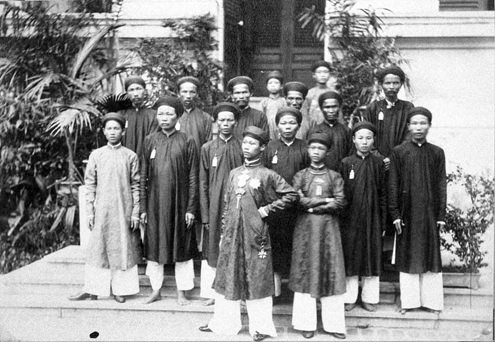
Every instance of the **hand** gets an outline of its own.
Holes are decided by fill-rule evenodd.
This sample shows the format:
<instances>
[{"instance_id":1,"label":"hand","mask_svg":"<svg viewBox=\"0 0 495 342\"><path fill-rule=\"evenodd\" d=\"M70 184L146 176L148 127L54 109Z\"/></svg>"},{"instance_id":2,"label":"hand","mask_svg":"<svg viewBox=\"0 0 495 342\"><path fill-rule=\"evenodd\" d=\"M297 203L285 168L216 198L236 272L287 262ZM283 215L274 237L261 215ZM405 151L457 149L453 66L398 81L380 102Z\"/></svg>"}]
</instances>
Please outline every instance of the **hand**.
<instances>
[{"instance_id":1,"label":"hand","mask_svg":"<svg viewBox=\"0 0 495 342\"><path fill-rule=\"evenodd\" d=\"M92 231L94 227L95 219L94 215L90 215L92 216L88 216L88 227L90 231Z\"/></svg>"},{"instance_id":2,"label":"hand","mask_svg":"<svg viewBox=\"0 0 495 342\"><path fill-rule=\"evenodd\" d=\"M402 226L404 226L404 224L401 219L395 219L393 223L395 227L397 233L399 236L402 232Z\"/></svg>"},{"instance_id":3,"label":"hand","mask_svg":"<svg viewBox=\"0 0 495 342\"><path fill-rule=\"evenodd\" d=\"M140 219L141 223L146 224L147 224L147 215L146 213L142 213L140 216Z\"/></svg>"},{"instance_id":4,"label":"hand","mask_svg":"<svg viewBox=\"0 0 495 342\"><path fill-rule=\"evenodd\" d=\"M203 229L208 231L210 226L209 227L209 223L203 223L202 225Z\"/></svg>"},{"instance_id":5,"label":"hand","mask_svg":"<svg viewBox=\"0 0 495 342\"><path fill-rule=\"evenodd\" d=\"M384 158L383 162L385 167L385 170L389 170L390 166L390 160L387 156L387 158Z\"/></svg>"},{"instance_id":6,"label":"hand","mask_svg":"<svg viewBox=\"0 0 495 342\"><path fill-rule=\"evenodd\" d=\"M191 228L194 222L195 216L194 218L194 214L190 213L186 213L185 216L186 228L189 229Z\"/></svg>"},{"instance_id":7,"label":"hand","mask_svg":"<svg viewBox=\"0 0 495 342\"><path fill-rule=\"evenodd\" d=\"M138 229L139 229L140 223L140 219L136 217L131 217L131 230L134 231Z\"/></svg>"},{"instance_id":8,"label":"hand","mask_svg":"<svg viewBox=\"0 0 495 342\"><path fill-rule=\"evenodd\" d=\"M443 221L437 221L437 228L440 230L442 230L445 225L445 222Z\"/></svg>"}]
</instances>

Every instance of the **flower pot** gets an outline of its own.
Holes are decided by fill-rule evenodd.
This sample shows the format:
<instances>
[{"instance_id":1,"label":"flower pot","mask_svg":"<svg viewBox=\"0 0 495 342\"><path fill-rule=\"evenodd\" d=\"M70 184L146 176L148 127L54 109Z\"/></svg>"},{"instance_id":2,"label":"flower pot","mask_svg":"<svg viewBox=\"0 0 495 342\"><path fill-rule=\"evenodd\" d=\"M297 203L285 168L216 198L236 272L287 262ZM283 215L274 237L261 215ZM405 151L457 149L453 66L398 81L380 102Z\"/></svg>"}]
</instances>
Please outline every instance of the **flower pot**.
<instances>
[{"instance_id":1,"label":"flower pot","mask_svg":"<svg viewBox=\"0 0 495 342\"><path fill-rule=\"evenodd\" d=\"M450 273L446 272L448 273L443 273L443 283L444 287L466 288L475 289L479 288L480 273Z\"/></svg>"}]
</instances>

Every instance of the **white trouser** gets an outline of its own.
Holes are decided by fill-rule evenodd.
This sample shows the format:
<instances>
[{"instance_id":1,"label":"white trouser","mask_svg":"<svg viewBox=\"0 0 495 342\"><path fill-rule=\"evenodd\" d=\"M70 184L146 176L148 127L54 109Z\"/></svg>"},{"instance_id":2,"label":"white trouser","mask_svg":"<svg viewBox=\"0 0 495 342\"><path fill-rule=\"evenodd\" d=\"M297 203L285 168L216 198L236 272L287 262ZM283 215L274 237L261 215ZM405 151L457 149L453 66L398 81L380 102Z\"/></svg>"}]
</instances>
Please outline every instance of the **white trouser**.
<instances>
[{"instance_id":1,"label":"white trouser","mask_svg":"<svg viewBox=\"0 0 495 342\"><path fill-rule=\"evenodd\" d=\"M373 276L371 277L361 277L362 285L361 300L366 303L373 304L379 304L380 285L378 276ZM351 304L356 302L358 297L359 280L359 276L352 276L350 277L346 277L346 286L345 303Z\"/></svg>"},{"instance_id":2,"label":"white trouser","mask_svg":"<svg viewBox=\"0 0 495 342\"><path fill-rule=\"evenodd\" d=\"M97 267L91 265L85 264L85 271L83 292L99 296L110 296L110 294L121 296L132 295L139 293L139 282L138 269L137 265L125 271L108 269Z\"/></svg>"},{"instance_id":3,"label":"white trouser","mask_svg":"<svg viewBox=\"0 0 495 342\"><path fill-rule=\"evenodd\" d=\"M191 290L194 286L194 268L193 259L183 262L175 262L175 277L177 288L178 290L183 291ZM148 260L146 270L146 275L149 277L152 288L155 291L161 289L163 283L164 277L164 265L156 262Z\"/></svg>"},{"instance_id":4,"label":"white trouser","mask_svg":"<svg viewBox=\"0 0 495 342\"><path fill-rule=\"evenodd\" d=\"M400 272L400 289L401 307L404 309L423 307L429 308L435 310L443 310L443 278L442 273L436 273L430 272L419 274L412 274Z\"/></svg>"},{"instance_id":5,"label":"white trouser","mask_svg":"<svg viewBox=\"0 0 495 342\"><path fill-rule=\"evenodd\" d=\"M295 292L294 295L293 311L292 324L296 330L307 331L316 331L317 327L317 305L316 298L311 297L311 295L306 293L301 293ZM320 297L321 305L321 310L323 329L328 332L341 333L346 334L345 320L344 299L344 295Z\"/></svg>"},{"instance_id":6,"label":"white trouser","mask_svg":"<svg viewBox=\"0 0 495 342\"><path fill-rule=\"evenodd\" d=\"M201 265L200 289L200 296L204 298L215 298L215 292L213 288L212 288L216 273L216 268L209 266L207 260L202 260Z\"/></svg>"},{"instance_id":7,"label":"white trouser","mask_svg":"<svg viewBox=\"0 0 495 342\"><path fill-rule=\"evenodd\" d=\"M223 335L235 335L242 329L241 316L241 311L240 300L234 301L225 299L223 295L216 293L215 297L214 312L213 317L207 325L215 333ZM245 301L249 320L249 332L253 337L256 332L276 337L277 333L273 322L272 311L273 305L272 296L265 298Z\"/></svg>"}]
</instances>

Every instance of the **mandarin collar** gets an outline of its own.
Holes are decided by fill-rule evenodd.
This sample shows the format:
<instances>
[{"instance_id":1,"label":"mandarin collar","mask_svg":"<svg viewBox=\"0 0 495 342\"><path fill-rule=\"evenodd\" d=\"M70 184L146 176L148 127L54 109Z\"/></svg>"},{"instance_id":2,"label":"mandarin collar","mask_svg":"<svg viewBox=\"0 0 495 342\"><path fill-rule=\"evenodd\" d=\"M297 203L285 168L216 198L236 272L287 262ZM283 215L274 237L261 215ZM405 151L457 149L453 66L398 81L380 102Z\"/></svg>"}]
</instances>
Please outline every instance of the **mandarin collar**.
<instances>
[{"instance_id":1,"label":"mandarin collar","mask_svg":"<svg viewBox=\"0 0 495 342\"><path fill-rule=\"evenodd\" d=\"M253 167L261 165L261 158L259 158L251 161L245 160L244 164L245 164L246 167Z\"/></svg>"},{"instance_id":2,"label":"mandarin collar","mask_svg":"<svg viewBox=\"0 0 495 342\"><path fill-rule=\"evenodd\" d=\"M121 142L117 143L119 144L113 145L108 142L107 145L110 149L114 150L118 149L122 146Z\"/></svg>"}]
</instances>

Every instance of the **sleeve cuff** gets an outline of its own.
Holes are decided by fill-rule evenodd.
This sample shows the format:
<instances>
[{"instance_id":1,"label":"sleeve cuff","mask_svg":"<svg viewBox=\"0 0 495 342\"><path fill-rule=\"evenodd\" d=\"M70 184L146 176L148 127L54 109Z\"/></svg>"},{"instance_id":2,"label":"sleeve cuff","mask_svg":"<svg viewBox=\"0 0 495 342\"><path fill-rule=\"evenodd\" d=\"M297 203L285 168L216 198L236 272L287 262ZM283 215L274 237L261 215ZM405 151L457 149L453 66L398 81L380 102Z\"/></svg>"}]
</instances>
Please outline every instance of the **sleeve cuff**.
<instances>
[{"instance_id":1,"label":"sleeve cuff","mask_svg":"<svg viewBox=\"0 0 495 342\"><path fill-rule=\"evenodd\" d=\"M260 207L258 210L258 211L260 214L262 218L266 218L268 215L268 213L265 207Z\"/></svg>"}]
</instances>

